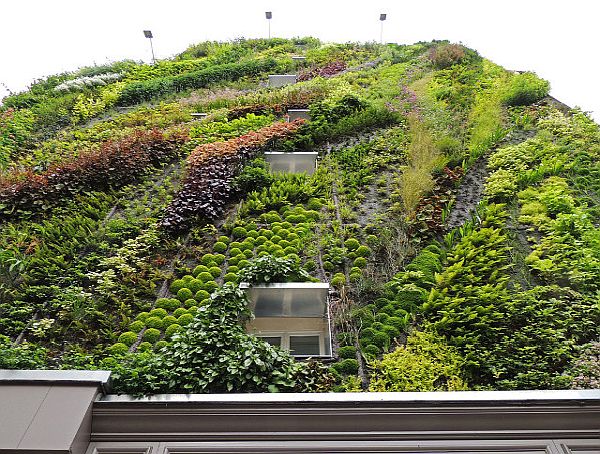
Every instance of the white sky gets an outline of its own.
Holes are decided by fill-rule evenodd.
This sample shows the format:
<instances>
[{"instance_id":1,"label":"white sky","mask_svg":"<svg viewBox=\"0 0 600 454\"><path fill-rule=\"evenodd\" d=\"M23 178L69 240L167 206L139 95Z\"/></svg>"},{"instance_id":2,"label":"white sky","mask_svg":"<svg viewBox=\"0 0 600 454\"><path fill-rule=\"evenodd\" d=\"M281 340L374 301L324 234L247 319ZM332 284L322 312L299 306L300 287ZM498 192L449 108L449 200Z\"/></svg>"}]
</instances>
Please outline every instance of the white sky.
<instances>
[{"instance_id":1,"label":"white sky","mask_svg":"<svg viewBox=\"0 0 600 454\"><path fill-rule=\"evenodd\" d=\"M409 0L386 1L326 0L245 0L99 0L0 0L0 81L15 91L23 89L35 78L96 63L101 64L126 58L150 61L149 42L143 36L142 29L151 29L155 37L153 41L157 58L168 57L185 49L189 44L205 40L225 40L238 37L264 37L268 33L264 11L272 11L271 32L275 37L315 36L324 41L370 41L379 39L379 13L387 13L388 19L384 24L384 42L412 43L419 40L444 39L465 44L477 50L484 56L509 69L532 70L551 82L553 95L567 104L593 112L596 121L600 120L600 91L597 85L600 63L597 46L600 42L600 0ZM0 98L7 94L0 83Z\"/></svg>"}]
</instances>

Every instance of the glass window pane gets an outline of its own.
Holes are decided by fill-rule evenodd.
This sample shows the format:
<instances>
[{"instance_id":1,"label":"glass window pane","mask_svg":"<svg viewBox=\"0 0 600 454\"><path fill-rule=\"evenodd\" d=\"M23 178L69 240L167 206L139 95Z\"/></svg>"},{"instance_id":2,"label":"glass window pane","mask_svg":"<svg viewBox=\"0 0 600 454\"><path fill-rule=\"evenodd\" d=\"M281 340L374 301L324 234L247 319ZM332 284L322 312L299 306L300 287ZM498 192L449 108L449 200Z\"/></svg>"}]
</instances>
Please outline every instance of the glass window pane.
<instances>
[{"instance_id":1,"label":"glass window pane","mask_svg":"<svg viewBox=\"0 0 600 454\"><path fill-rule=\"evenodd\" d=\"M320 355L320 338L317 334L313 336L290 336L290 350L293 355Z\"/></svg>"},{"instance_id":2,"label":"glass window pane","mask_svg":"<svg viewBox=\"0 0 600 454\"><path fill-rule=\"evenodd\" d=\"M262 340L268 343L273 346L280 347L281 347L281 337L279 336L259 336Z\"/></svg>"},{"instance_id":3,"label":"glass window pane","mask_svg":"<svg viewBox=\"0 0 600 454\"><path fill-rule=\"evenodd\" d=\"M254 311L256 317L264 317L283 316L283 295L281 291L262 292L258 291L257 294L256 303Z\"/></svg>"}]
</instances>

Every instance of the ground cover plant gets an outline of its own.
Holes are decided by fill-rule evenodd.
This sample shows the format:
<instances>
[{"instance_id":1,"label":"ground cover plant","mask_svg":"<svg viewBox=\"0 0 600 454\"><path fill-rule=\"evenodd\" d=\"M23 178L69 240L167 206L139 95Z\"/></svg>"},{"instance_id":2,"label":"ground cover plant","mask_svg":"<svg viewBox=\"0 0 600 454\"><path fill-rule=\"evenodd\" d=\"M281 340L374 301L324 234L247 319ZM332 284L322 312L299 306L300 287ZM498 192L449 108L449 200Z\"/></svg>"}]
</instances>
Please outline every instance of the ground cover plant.
<instances>
[{"instance_id":1,"label":"ground cover plant","mask_svg":"<svg viewBox=\"0 0 600 454\"><path fill-rule=\"evenodd\" d=\"M562 106L548 96L549 84L530 72L509 72L462 45L439 41L410 45L324 44L313 38L203 42L152 66L129 61L81 69L37 81L25 92L7 97L0 109L0 368L107 369L113 371L115 390L137 395L161 392L275 392L484 390L598 388L599 293L600 289L600 128L583 112ZM239 283L329 282L333 357L298 361L290 353L246 332L246 322L253 316ZM271 172L266 151L319 152L314 174ZM266 86L267 74L280 71L297 72L300 82L279 89ZM288 121L288 109L308 109L310 120ZM195 111L208 114L200 121L191 116ZM300 64L291 59L299 54L307 58Z\"/></svg>"}]
</instances>

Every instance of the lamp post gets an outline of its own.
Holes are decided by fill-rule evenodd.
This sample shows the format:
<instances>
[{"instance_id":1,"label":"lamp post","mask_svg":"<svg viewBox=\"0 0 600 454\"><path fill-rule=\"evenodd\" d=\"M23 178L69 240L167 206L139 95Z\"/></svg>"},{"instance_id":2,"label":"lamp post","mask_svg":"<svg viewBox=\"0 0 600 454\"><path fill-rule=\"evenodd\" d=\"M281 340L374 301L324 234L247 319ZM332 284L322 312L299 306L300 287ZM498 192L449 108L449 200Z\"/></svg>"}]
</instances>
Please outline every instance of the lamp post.
<instances>
[{"instance_id":1,"label":"lamp post","mask_svg":"<svg viewBox=\"0 0 600 454\"><path fill-rule=\"evenodd\" d=\"M271 36L271 33L270 22L272 18L272 12L268 11L269 12L265 12L265 16L268 22L268 37L270 40Z\"/></svg>"},{"instance_id":2,"label":"lamp post","mask_svg":"<svg viewBox=\"0 0 600 454\"><path fill-rule=\"evenodd\" d=\"M153 64L157 63L156 62L154 54L152 41L153 35L151 31L149 30L144 30L143 32L145 37L149 39L151 48L152 58Z\"/></svg>"},{"instance_id":3,"label":"lamp post","mask_svg":"<svg viewBox=\"0 0 600 454\"><path fill-rule=\"evenodd\" d=\"M380 44L384 43L383 42L383 23L386 19L387 18L387 14L383 13L381 13L379 19L381 23L380 34Z\"/></svg>"}]
</instances>

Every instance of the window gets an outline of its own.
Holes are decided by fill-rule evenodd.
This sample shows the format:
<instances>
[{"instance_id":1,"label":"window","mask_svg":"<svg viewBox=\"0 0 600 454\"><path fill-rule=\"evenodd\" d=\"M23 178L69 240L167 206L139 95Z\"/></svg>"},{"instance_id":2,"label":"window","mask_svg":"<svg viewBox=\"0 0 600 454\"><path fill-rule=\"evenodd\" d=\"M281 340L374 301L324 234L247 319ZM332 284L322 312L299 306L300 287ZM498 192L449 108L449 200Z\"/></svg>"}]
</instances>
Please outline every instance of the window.
<instances>
[{"instance_id":1,"label":"window","mask_svg":"<svg viewBox=\"0 0 600 454\"><path fill-rule=\"evenodd\" d=\"M328 356L330 353L325 341L321 333L311 332L304 333L300 332L289 333L283 332L263 332L256 335L271 345L279 347L290 351L293 356Z\"/></svg>"},{"instance_id":2,"label":"window","mask_svg":"<svg viewBox=\"0 0 600 454\"><path fill-rule=\"evenodd\" d=\"M292 354L301 356L316 355L320 355L320 336L316 335L304 336L294 335L289 337L289 348Z\"/></svg>"},{"instance_id":3,"label":"window","mask_svg":"<svg viewBox=\"0 0 600 454\"><path fill-rule=\"evenodd\" d=\"M281 336L259 336L261 339L273 346L281 347Z\"/></svg>"}]
</instances>

